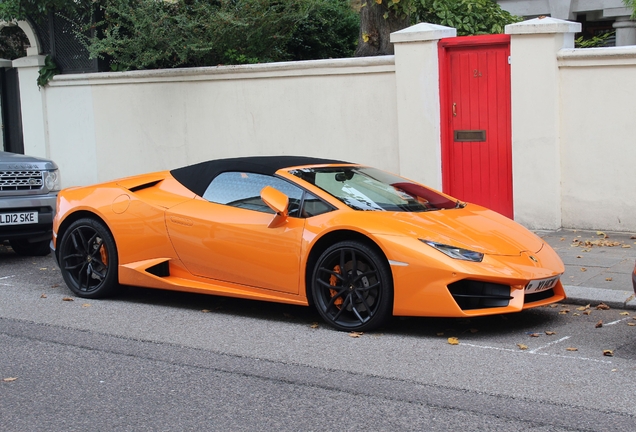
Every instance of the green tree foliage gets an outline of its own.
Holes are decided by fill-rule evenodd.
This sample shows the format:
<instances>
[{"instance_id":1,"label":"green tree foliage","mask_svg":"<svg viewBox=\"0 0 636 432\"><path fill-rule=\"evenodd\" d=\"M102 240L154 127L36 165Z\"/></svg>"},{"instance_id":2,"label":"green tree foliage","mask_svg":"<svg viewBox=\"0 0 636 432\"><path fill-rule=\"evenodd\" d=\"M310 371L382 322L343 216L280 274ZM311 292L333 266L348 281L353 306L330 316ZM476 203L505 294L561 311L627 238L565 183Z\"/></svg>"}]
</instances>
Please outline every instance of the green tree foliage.
<instances>
[{"instance_id":1,"label":"green tree foliage","mask_svg":"<svg viewBox=\"0 0 636 432\"><path fill-rule=\"evenodd\" d=\"M503 33L505 25L521 21L521 17L515 16L504 10L495 2L491 0L414 0L416 11L412 16L417 22L427 22L456 28L459 36L468 35L491 34Z\"/></svg>"},{"instance_id":2,"label":"green tree foliage","mask_svg":"<svg viewBox=\"0 0 636 432\"><path fill-rule=\"evenodd\" d=\"M73 11L77 6L94 2L94 0L0 0L0 20L9 21L26 19L26 17L45 16L48 10L53 9L60 11L67 12Z\"/></svg>"},{"instance_id":3,"label":"green tree foliage","mask_svg":"<svg viewBox=\"0 0 636 432\"><path fill-rule=\"evenodd\" d=\"M615 35L615 31L611 31L599 35L595 35L590 37L581 36L575 39L575 48L591 48L611 46L614 44L608 46L608 39Z\"/></svg>"},{"instance_id":4,"label":"green tree foliage","mask_svg":"<svg viewBox=\"0 0 636 432\"><path fill-rule=\"evenodd\" d=\"M29 41L24 32L17 25L12 27L4 27L0 33L0 58L5 59L12 60L26 55L26 49L29 45Z\"/></svg>"},{"instance_id":5,"label":"green tree foliage","mask_svg":"<svg viewBox=\"0 0 636 432\"><path fill-rule=\"evenodd\" d=\"M633 10L633 12L631 16L632 19L636 19L636 0L623 0L623 1L625 5Z\"/></svg>"},{"instance_id":6,"label":"green tree foliage","mask_svg":"<svg viewBox=\"0 0 636 432\"><path fill-rule=\"evenodd\" d=\"M97 36L84 40L92 57L107 56L116 70L161 68L250 63L351 56L354 50L359 24L357 16L345 0L105 0L100 3L104 19L96 24L98 31Z\"/></svg>"}]
</instances>

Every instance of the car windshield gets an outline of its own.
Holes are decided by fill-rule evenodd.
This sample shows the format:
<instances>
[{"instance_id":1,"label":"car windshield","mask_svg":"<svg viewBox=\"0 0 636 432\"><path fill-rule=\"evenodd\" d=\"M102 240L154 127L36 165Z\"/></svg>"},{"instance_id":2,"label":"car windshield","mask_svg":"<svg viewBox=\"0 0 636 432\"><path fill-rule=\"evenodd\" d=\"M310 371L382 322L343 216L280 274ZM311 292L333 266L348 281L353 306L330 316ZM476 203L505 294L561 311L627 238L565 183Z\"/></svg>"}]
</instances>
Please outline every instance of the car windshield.
<instances>
[{"instance_id":1,"label":"car windshield","mask_svg":"<svg viewBox=\"0 0 636 432\"><path fill-rule=\"evenodd\" d=\"M291 170L291 173L316 186L343 202L354 210L416 212L456 208L460 206L459 201L454 201L430 189L397 176L370 167L348 166L346 167L310 168Z\"/></svg>"}]
</instances>

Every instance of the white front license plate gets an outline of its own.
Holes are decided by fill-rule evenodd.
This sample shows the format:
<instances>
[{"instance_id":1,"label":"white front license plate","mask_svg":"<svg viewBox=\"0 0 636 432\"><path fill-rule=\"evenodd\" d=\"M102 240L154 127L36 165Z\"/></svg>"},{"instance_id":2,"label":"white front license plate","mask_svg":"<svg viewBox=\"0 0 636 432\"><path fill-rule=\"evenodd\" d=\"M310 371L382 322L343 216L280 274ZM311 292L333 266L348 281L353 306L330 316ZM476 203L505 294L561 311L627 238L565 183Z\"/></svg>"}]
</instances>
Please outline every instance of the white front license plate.
<instances>
[{"instance_id":1,"label":"white front license plate","mask_svg":"<svg viewBox=\"0 0 636 432\"><path fill-rule=\"evenodd\" d=\"M555 287L560 278L560 275L555 277L550 278L531 281L525 288L525 293L535 293L545 291Z\"/></svg>"},{"instance_id":2,"label":"white front license plate","mask_svg":"<svg viewBox=\"0 0 636 432\"><path fill-rule=\"evenodd\" d=\"M38 212L21 212L19 213L10 213L0 214L0 225L14 225L33 224L38 223Z\"/></svg>"}]
</instances>

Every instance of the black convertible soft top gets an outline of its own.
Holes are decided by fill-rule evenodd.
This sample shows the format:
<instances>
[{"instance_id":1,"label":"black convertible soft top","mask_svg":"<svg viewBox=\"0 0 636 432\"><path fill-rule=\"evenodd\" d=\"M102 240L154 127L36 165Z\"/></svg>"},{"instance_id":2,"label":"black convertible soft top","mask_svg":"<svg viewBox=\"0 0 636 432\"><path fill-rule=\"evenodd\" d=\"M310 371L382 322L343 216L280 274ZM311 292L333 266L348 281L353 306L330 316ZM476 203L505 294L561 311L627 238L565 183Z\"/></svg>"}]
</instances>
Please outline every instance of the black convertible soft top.
<instances>
[{"instance_id":1,"label":"black convertible soft top","mask_svg":"<svg viewBox=\"0 0 636 432\"><path fill-rule=\"evenodd\" d=\"M347 164L348 162L326 159L298 156L256 156L252 157L244 157L212 160L172 170L170 172L173 177L182 184L197 195L202 196L210 183L215 177L224 172L234 171L255 173L259 174L272 175L280 169L297 166L308 165L333 164Z\"/></svg>"}]
</instances>

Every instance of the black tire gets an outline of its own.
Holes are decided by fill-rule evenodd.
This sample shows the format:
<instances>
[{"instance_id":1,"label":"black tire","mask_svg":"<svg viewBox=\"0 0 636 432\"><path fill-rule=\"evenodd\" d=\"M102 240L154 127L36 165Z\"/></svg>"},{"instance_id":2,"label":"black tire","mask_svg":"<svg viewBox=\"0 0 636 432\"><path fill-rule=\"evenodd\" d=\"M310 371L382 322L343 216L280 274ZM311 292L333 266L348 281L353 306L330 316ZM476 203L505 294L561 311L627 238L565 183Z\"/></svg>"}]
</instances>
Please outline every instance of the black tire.
<instances>
[{"instance_id":1,"label":"black tire","mask_svg":"<svg viewBox=\"0 0 636 432\"><path fill-rule=\"evenodd\" d=\"M86 298L99 298L115 294L119 290L118 277L118 258L116 246L113 236L105 225L100 221L90 218L83 218L72 223L63 235L58 249L60 266L63 277L67 285L75 295Z\"/></svg>"},{"instance_id":2,"label":"black tire","mask_svg":"<svg viewBox=\"0 0 636 432\"><path fill-rule=\"evenodd\" d=\"M50 252L50 240L46 240L34 242L31 243L26 240L10 240L10 244L13 250L18 254L24 256L47 256Z\"/></svg>"},{"instance_id":3,"label":"black tire","mask_svg":"<svg viewBox=\"0 0 636 432\"><path fill-rule=\"evenodd\" d=\"M393 285L389 266L385 258L374 249L363 243L356 241L343 241L333 245L323 252L315 265L312 278L312 294L315 306L325 321L337 329L347 331L366 331L374 329L385 323L392 313L393 301Z\"/></svg>"}]
</instances>

